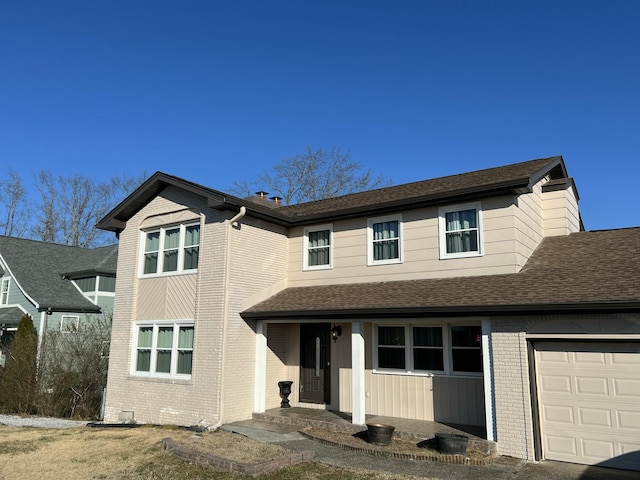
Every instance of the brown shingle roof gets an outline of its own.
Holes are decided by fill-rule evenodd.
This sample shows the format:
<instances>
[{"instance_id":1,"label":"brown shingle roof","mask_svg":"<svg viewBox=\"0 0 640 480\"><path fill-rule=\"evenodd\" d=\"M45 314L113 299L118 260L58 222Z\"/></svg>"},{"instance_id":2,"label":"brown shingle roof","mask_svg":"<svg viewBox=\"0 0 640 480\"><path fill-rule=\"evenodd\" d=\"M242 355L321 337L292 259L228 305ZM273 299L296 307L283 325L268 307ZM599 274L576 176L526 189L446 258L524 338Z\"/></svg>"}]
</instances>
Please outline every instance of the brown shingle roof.
<instances>
[{"instance_id":1,"label":"brown shingle roof","mask_svg":"<svg viewBox=\"0 0 640 480\"><path fill-rule=\"evenodd\" d=\"M373 206L389 205L394 206L401 205L405 207L413 203L443 199L475 193L480 194L490 194L500 189L510 188L515 190L529 187L543 175L556 168L558 169L557 178L565 178L566 172L562 157L555 156L498 167L388 187L311 202L278 208L279 213L301 220L306 216L315 216L323 214L331 214L345 210L358 210Z\"/></svg>"},{"instance_id":2,"label":"brown shingle roof","mask_svg":"<svg viewBox=\"0 0 640 480\"><path fill-rule=\"evenodd\" d=\"M347 284L289 288L243 312L245 318L328 317L332 318L385 315L459 315L557 310L640 309L640 228L575 233L565 236L545 238L521 271L516 274L495 275L402 281Z\"/></svg>"}]
</instances>

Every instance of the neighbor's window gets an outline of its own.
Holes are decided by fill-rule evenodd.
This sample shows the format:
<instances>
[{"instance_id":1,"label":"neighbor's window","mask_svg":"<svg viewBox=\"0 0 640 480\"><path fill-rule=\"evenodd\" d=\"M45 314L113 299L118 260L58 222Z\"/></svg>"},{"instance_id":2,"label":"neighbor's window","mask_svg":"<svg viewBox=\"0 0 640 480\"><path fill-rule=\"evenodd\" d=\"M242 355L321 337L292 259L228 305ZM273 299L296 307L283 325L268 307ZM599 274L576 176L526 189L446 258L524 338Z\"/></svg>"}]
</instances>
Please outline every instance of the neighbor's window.
<instances>
[{"instance_id":1,"label":"neighbor's window","mask_svg":"<svg viewBox=\"0 0 640 480\"><path fill-rule=\"evenodd\" d=\"M377 342L375 352L377 357L375 361L376 370L414 374L436 373L443 374L476 374L482 372L481 329L480 325L449 325L427 326L405 325L386 326L380 325L376 327Z\"/></svg>"},{"instance_id":2,"label":"neighbor's window","mask_svg":"<svg viewBox=\"0 0 640 480\"><path fill-rule=\"evenodd\" d=\"M305 248L304 267L306 270L331 268L332 264L332 225L323 225L319 226L305 228L304 235Z\"/></svg>"},{"instance_id":3,"label":"neighbor's window","mask_svg":"<svg viewBox=\"0 0 640 480\"><path fill-rule=\"evenodd\" d=\"M163 377L189 378L192 371L194 328L193 324L159 322L159 323L138 325L136 332L136 349L134 357L134 373L144 375Z\"/></svg>"},{"instance_id":4,"label":"neighbor's window","mask_svg":"<svg viewBox=\"0 0 640 480\"><path fill-rule=\"evenodd\" d=\"M395 215L391 216L383 217L369 219L367 227L368 235L368 264L373 265L380 264L397 263L401 262L401 234L400 232L402 219L400 215Z\"/></svg>"},{"instance_id":5,"label":"neighbor's window","mask_svg":"<svg viewBox=\"0 0 640 480\"><path fill-rule=\"evenodd\" d=\"M79 329L79 316L73 316L63 315L61 318L60 327L60 331L64 333L77 333Z\"/></svg>"},{"instance_id":6,"label":"neighbor's window","mask_svg":"<svg viewBox=\"0 0 640 480\"><path fill-rule=\"evenodd\" d=\"M197 223L190 225L181 225L169 227L163 227L157 230L149 231L144 233L143 275L151 275L161 273L177 273L196 270L198 265L200 233L200 227Z\"/></svg>"},{"instance_id":7,"label":"neighbor's window","mask_svg":"<svg viewBox=\"0 0 640 480\"><path fill-rule=\"evenodd\" d=\"M481 212L479 203L459 205L439 208L439 215L440 245L440 258L446 258L477 256L481 254Z\"/></svg>"},{"instance_id":8,"label":"neighbor's window","mask_svg":"<svg viewBox=\"0 0 640 480\"><path fill-rule=\"evenodd\" d=\"M10 278L3 278L1 283L0 290L0 305L7 305L8 303Z\"/></svg>"}]
</instances>

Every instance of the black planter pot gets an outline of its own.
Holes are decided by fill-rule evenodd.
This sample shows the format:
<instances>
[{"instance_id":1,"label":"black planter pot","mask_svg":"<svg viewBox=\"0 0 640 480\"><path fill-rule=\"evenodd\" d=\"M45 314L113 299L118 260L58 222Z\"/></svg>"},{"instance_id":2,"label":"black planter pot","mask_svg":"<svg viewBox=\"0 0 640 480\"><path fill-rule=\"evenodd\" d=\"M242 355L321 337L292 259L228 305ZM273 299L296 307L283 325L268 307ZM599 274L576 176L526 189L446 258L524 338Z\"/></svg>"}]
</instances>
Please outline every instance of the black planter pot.
<instances>
[{"instance_id":1,"label":"black planter pot","mask_svg":"<svg viewBox=\"0 0 640 480\"><path fill-rule=\"evenodd\" d=\"M281 408L290 408L290 405L288 397L291 393L291 387L294 381L280 381L278 383L280 396L282 400L281 403Z\"/></svg>"},{"instance_id":2,"label":"black planter pot","mask_svg":"<svg viewBox=\"0 0 640 480\"><path fill-rule=\"evenodd\" d=\"M467 449L469 437L465 435L450 433L435 433L437 447L440 452L446 454L465 454Z\"/></svg>"},{"instance_id":3,"label":"black planter pot","mask_svg":"<svg viewBox=\"0 0 640 480\"><path fill-rule=\"evenodd\" d=\"M375 445L386 446L390 445L395 428L394 426L383 424L369 423L367 424L368 434L368 442Z\"/></svg>"}]
</instances>

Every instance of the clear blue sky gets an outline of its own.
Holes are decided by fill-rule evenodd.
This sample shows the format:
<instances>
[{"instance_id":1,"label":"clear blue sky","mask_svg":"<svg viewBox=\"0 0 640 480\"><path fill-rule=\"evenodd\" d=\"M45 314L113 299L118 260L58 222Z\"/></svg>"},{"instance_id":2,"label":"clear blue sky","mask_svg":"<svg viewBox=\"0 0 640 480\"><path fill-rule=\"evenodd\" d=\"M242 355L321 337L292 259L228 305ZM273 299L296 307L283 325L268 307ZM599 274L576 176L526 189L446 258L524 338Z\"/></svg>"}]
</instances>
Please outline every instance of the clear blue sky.
<instances>
[{"instance_id":1,"label":"clear blue sky","mask_svg":"<svg viewBox=\"0 0 640 480\"><path fill-rule=\"evenodd\" d=\"M159 170L226 191L237 180L249 180L281 159L301 153L306 145L327 148L335 145L378 174L389 177L397 184L561 154L581 194L580 207L587 230L640 225L640 205L637 185L640 172L640 0L538 0L293 0L289 1L91 0L3 0L0 4L0 170L0 179L11 166L26 179L43 168L61 175L80 174L99 179Z\"/></svg>"}]
</instances>

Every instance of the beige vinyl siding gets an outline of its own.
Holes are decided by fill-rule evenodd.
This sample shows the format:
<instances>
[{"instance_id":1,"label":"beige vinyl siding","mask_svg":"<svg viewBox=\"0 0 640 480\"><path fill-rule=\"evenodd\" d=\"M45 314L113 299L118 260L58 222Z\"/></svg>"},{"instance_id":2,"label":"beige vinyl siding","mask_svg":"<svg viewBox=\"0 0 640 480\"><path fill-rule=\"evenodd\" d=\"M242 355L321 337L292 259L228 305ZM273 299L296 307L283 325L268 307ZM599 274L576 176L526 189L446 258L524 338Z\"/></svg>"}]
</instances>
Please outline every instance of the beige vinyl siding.
<instances>
[{"instance_id":1,"label":"beige vinyl siding","mask_svg":"<svg viewBox=\"0 0 640 480\"><path fill-rule=\"evenodd\" d=\"M544 222L545 234L548 236L563 235L579 231L580 225L578 206L577 201L573 187L566 188L568 189L552 191L544 193L543 199L544 211Z\"/></svg>"},{"instance_id":2,"label":"beige vinyl siding","mask_svg":"<svg viewBox=\"0 0 640 480\"><path fill-rule=\"evenodd\" d=\"M352 283L374 281L389 281L474 275L513 273L518 270L518 266L513 229L515 218L513 197L507 196L482 200L482 238L483 256L440 260L439 254L438 207L418 209L403 212L401 243L403 263L397 264L367 266L367 217L333 222L333 269L306 271L302 269L304 252L302 227L291 228L289 239L289 286L318 285L329 283Z\"/></svg>"},{"instance_id":3,"label":"beige vinyl siding","mask_svg":"<svg viewBox=\"0 0 640 480\"><path fill-rule=\"evenodd\" d=\"M195 319L195 299L197 274L187 274L139 279L139 290L136 318L153 320L186 319Z\"/></svg>"},{"instance_id":4,"label":"beige vinyl siding","mask_svg":"<svg viewBox=\"0 0 640 480\"><path fill-rule=\"evenodd\" d=\"M534 185L531 193L518 196L514 205L514 226L515 244L517 259L517 272L521 269L544 237L544 216L542 200L542 185L549 180L545 177Z\"/></svg>"}]
</instances>

